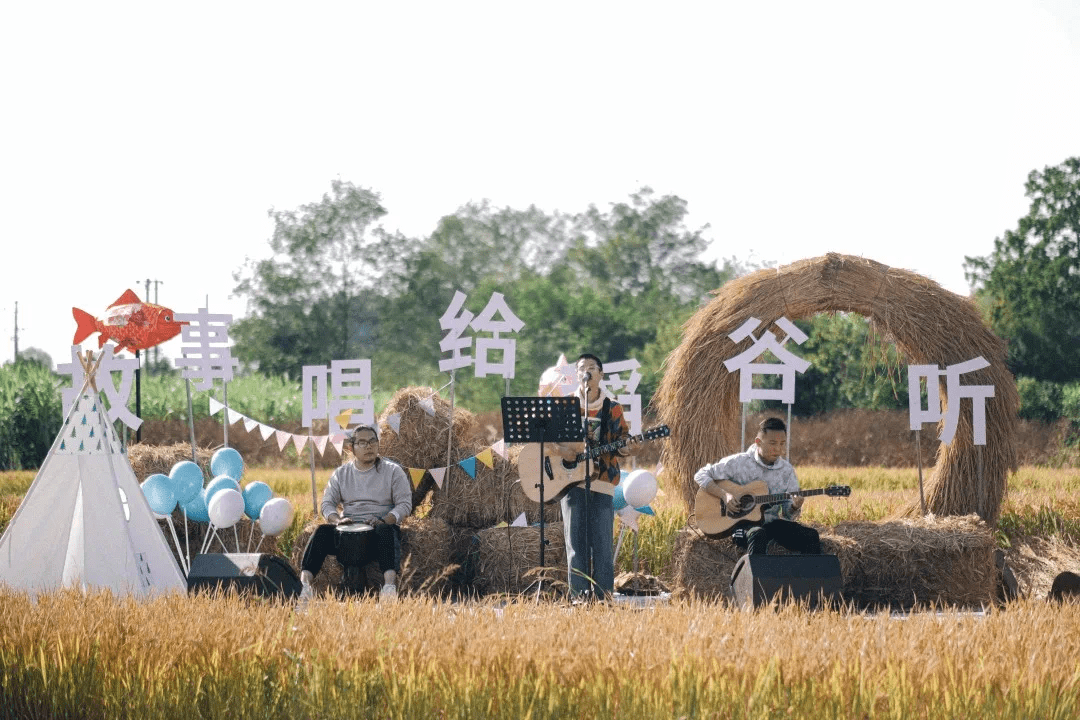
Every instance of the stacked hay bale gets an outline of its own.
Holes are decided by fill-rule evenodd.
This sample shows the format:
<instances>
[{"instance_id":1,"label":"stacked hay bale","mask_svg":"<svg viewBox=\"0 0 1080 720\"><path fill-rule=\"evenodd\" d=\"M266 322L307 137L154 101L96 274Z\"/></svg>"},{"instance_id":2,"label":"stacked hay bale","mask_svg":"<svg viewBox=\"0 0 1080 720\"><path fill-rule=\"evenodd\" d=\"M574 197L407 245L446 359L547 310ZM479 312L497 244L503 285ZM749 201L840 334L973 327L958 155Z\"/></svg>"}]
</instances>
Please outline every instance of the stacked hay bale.
<instances>
[{"instance_id":1,"label":"stacked hay bale","mask_svg":"<svg viewBox=\"0 0 1080 720\"><path fill-rule=\"evenodd\" d=\"M1015 437L1019 398L1014 381L1005 364L1005 345L986 326L976 305L921 276L858 257L830 254L777 268L768 268L729 282L686 323L683 341L666 360L665 371L654 400L661 420L673 430L663 452L663 465L673 476L686 478L682 494L689 510L698 487L691 480L697 468L740 450L738 373L729 373L722 364L753 344L749 337L736 344L728 336L753 316L769 327L781 316L793 321L821 312L856 312L870 319L874 330L884 340L893 342L906 363L944 367L982 356L991 366L964 375L964 385L994 385L996 395L986 400L986 447L974 447L971 403L961 403L955 440L939 446L936 463L925 488L927 509L936 515L963 515L973 512L992 523L999 514L1008 474L1017 464ZM959 398L948 398L942 382L941 402L960 402ZM915 497L907 513L919 514L919 503Z\"/></svg>"},{"instance_id":2,"label":"stacked hay bale","mask_svg":"<svg viewBox=\"0 0 1080 720\"><path fill-rule=\"evenodd\" d=\"M992 602L997 575L993 557L994 542L988 526L975 514L964 516L928 517L881 522L846 522L829 529L819 528L824 553L837 555L841 566L844 599L859 608L887 607L897 609L931 606L983 607ZM730 575L742 551L729 539L708 539L698 529L681 530L675 541L673 553L675 596L693 596L708 600L731 599ZM784 555L783 549L773 545L769 551Z\"/></svg>"},{"instance_id":3,"label":"stacked hay bale","mask_svg":"<svg viewBox=\"0 0 1080 720\"><path fill-rule=\"evenodd\" d=\"M567 569L562 522L546 524L543 537L548 543L545 547L545 569L541 569L539 556L540 544L540 527L499 527L482 530L477 535L479 542L479 556L476 589L482 593L496 593L519 594L524 593L539 579L549 588L566 587Z\"/></svg>"},{"instance_id":4,"label":"stacked hay bale","mask_svg":"<svg viewBox=\"0 0 1080 720\"><path fill-rule=\"evenodd\" d=\"M442 578L438 585L456 593L484 592L489 588L503 589L496 580L486 576L502 564L504 573L523 574L535 566L537 559L506 551L503 555L496 551L497 543L483 541L483 533L498 524L511 522L524 511L529 522L539 522L540 507L526 498L520 487L516 460L517 448L512 448L506 459L493 452L491 469L477 459L473 478L457 464L490 448L489 439L483 435L474 415L467 410L455 407L451 421L450 404L429 387L408 387L400 390L391 398L380 419L380 453L409 469L445 468L441 487L437 486L431 473L426 473L413 492L414 520L418 523L442 523L447 531L436 534L446 542L446 565L437 568L433 565L428 569ZM546 505L544 516L547 523L556 523L560 518L558 504ZM561 548L560 529L545 532L550 537L557 537ZM397 429L389 423L390 416L397 416ZM473 583L473 576L477 571L481 574Z\"/></svg>"},{"instance_id":5,"label":"stacked hay bale","mask_svg":"<svg viewBox=\"0 0 1080 720\"><path fill-rule=\"evenodd\" d=\"M175 464L179 462L192 460L191 445L184 443L157 446L143 443L139 443L128 447L128 458L137 479L141 482L154 473L168 475ZM211 474L209 468L212 451L205 448L196 448L196 461L207 477Z\"/></svg>"}]
</instances>

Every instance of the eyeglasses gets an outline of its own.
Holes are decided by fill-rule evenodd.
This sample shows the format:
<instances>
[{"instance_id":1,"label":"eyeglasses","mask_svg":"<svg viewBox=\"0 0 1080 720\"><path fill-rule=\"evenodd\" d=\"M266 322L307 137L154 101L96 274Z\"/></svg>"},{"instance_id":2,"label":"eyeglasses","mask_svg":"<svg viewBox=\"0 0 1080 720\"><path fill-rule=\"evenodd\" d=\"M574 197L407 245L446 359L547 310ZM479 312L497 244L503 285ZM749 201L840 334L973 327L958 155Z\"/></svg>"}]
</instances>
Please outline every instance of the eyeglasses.
<instances>
[{"instance_id":1,"label":"eyeglasses","mask_svg":"<svg viewBox=\"0 0 1080 720\"><path fill-rule=\"evenodd\" d=\"M368 447L378 445L379 441L378 438L373 438L366 440L357 438L353 440L353 446L361 446Z\"/></svg>"}]
</instances>

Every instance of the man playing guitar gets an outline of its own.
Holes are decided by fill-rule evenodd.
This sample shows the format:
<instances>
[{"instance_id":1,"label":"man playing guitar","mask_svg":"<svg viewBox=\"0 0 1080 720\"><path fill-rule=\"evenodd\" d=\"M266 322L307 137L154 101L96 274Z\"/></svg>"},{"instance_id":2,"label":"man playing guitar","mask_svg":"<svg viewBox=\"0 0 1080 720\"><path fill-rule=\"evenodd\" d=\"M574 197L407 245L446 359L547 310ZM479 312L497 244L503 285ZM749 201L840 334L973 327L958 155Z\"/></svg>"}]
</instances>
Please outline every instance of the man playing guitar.
<instances>
[{"instance_id":1,"label":"man playing guitar","mask_svg":"<svg viewBox=\"0 0 1080 720\"><path fill-rule=\"evenodd\" d=\"M615 452L599 455L591 467L590 490L586 491L583 483L569 488L560 500L563 522L571 595L582 596L590 591L596 599L602 599L614 591L614 563L612 541L614 519L613 492L620 479L619 456L636 455L642 447L636 443L624 446ZM629 436L630 432L621 403L603 393L600 384L603 374L602 363L597 356L585 353L579 357L576 366L580 386L578 393L590 446L605 445ZM586 447L579 443L559 443L551 451L570 463Z\"/></svg>"},{"instance_id":2,"label":"man playing guitar","mask_svg":"<svg viewBox=\"0 0 1080 720\"><path fill-rule=\"evenodd\" d=\"M733 490L737 491L737 487L764 480L770 494L798 492L800 488L794 468L783 456L786 445L786 426L782 419L773 417L762 421L753 444L746 451L725 457L716 463L704 466L695 473L694 479L704 491L722 501L729 515L737 515L745 509ZM814 529L796 522L804 500L803 496L795 496L767 507L764 511L761 524L742 530L736 530L734 536L737 544L745 540L748 553L765 554L770 541L774 540L787 549L805 554L821 554L820 534Z\"/></svg>"}]
</instances>

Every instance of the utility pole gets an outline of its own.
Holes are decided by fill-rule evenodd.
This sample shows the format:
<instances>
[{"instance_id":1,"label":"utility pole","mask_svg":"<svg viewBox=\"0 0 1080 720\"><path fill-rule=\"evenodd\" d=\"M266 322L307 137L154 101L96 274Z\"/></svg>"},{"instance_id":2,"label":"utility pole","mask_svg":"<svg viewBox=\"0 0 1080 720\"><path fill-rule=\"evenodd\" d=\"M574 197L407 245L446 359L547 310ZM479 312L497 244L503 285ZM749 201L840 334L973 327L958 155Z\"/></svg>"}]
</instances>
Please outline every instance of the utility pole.
<instances>
[{"instance_id":1,"label":"utility pole","mask_svg":"<svg viewBox=\"0 0 1080 720\"><path fill-rule=\"evenodd\" d=\"M18 303L16 300L14 311L14 356L13 360L16 364L19 358L18 337Z\"/></svg>"}]
</instances>

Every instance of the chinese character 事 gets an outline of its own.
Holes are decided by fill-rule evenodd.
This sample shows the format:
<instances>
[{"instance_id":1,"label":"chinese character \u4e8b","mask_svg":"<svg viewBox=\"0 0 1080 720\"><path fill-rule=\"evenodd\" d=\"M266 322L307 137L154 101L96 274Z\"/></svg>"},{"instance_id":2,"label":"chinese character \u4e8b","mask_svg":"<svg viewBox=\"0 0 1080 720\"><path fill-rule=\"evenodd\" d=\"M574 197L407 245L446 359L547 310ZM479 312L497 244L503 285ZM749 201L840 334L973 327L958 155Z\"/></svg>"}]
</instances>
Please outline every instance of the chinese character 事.
<instances>
[{"instance_id":1,"label":"chinese character \u4e8b","mask_svg":"<svg viewBox=\"0 0 1080 720\"><path fill-rule=\"evenodd\" d=\"M228 328L232 320L232 314L209 314L206 308L201 308L198 313L177 315L176 320L187 322L182 331L182 342L195 344L181 346L182 357L174 360L176 367L183 368L182 377L186 379L197 379L196 389L203 391L212 390L214 378L227 383L233 379L233 368L238 365L238 360L232 357L228 334Z\"/></svg>"},{"instance_id":2,"label":"chinese character \u4e8b","mask_svg":"<svg viewBox=\"0 0 1080 720\"><path fill-rule=\"evenodd\" d=\"M777 319L775 324L787 334L783 341L778 341L772 332L767 329L758 338L752 334L761 324L761 320L752 317L728 336L737 343L748 337L754 338L750 348L723 362L729 372L739 372L740 378L739 400L744 403L755 399L778 400L790 406L794 401L795 372L802 373L810 366L810 362L793 354L783 346L790 338L800 345L809 338L801 330L785 317ZM770 389L753 387L754 375L781 375L781 389ZM770 351L780 362L776 363L762 363L754 362L766 351Z\"/></svg>"},{"instance_id":3,"label":"chinese character \u4e8b","mask_svg":"<svg viewBox=\"0 0 1080 720\"><path fill-rule=\"evenodd\" d=\"M909 426L911 430L920 430L922 423L937 422L942 419L938 378L944 374L946 378L946 390L950 400L945 415L945 426L939 440L947 445L952 442L958 426L961 398L970 398L972 402L973 441L975 445L986 445L985 403L988 398L996 396L994 385L960 385L960 375L989 367L990 363L980 355L970 360L947 366L943 372L938 365L908 365L909 404ZM921 408L920 384L926 378L927 396L927 409Z\"/></svg>"}]
</instances>

